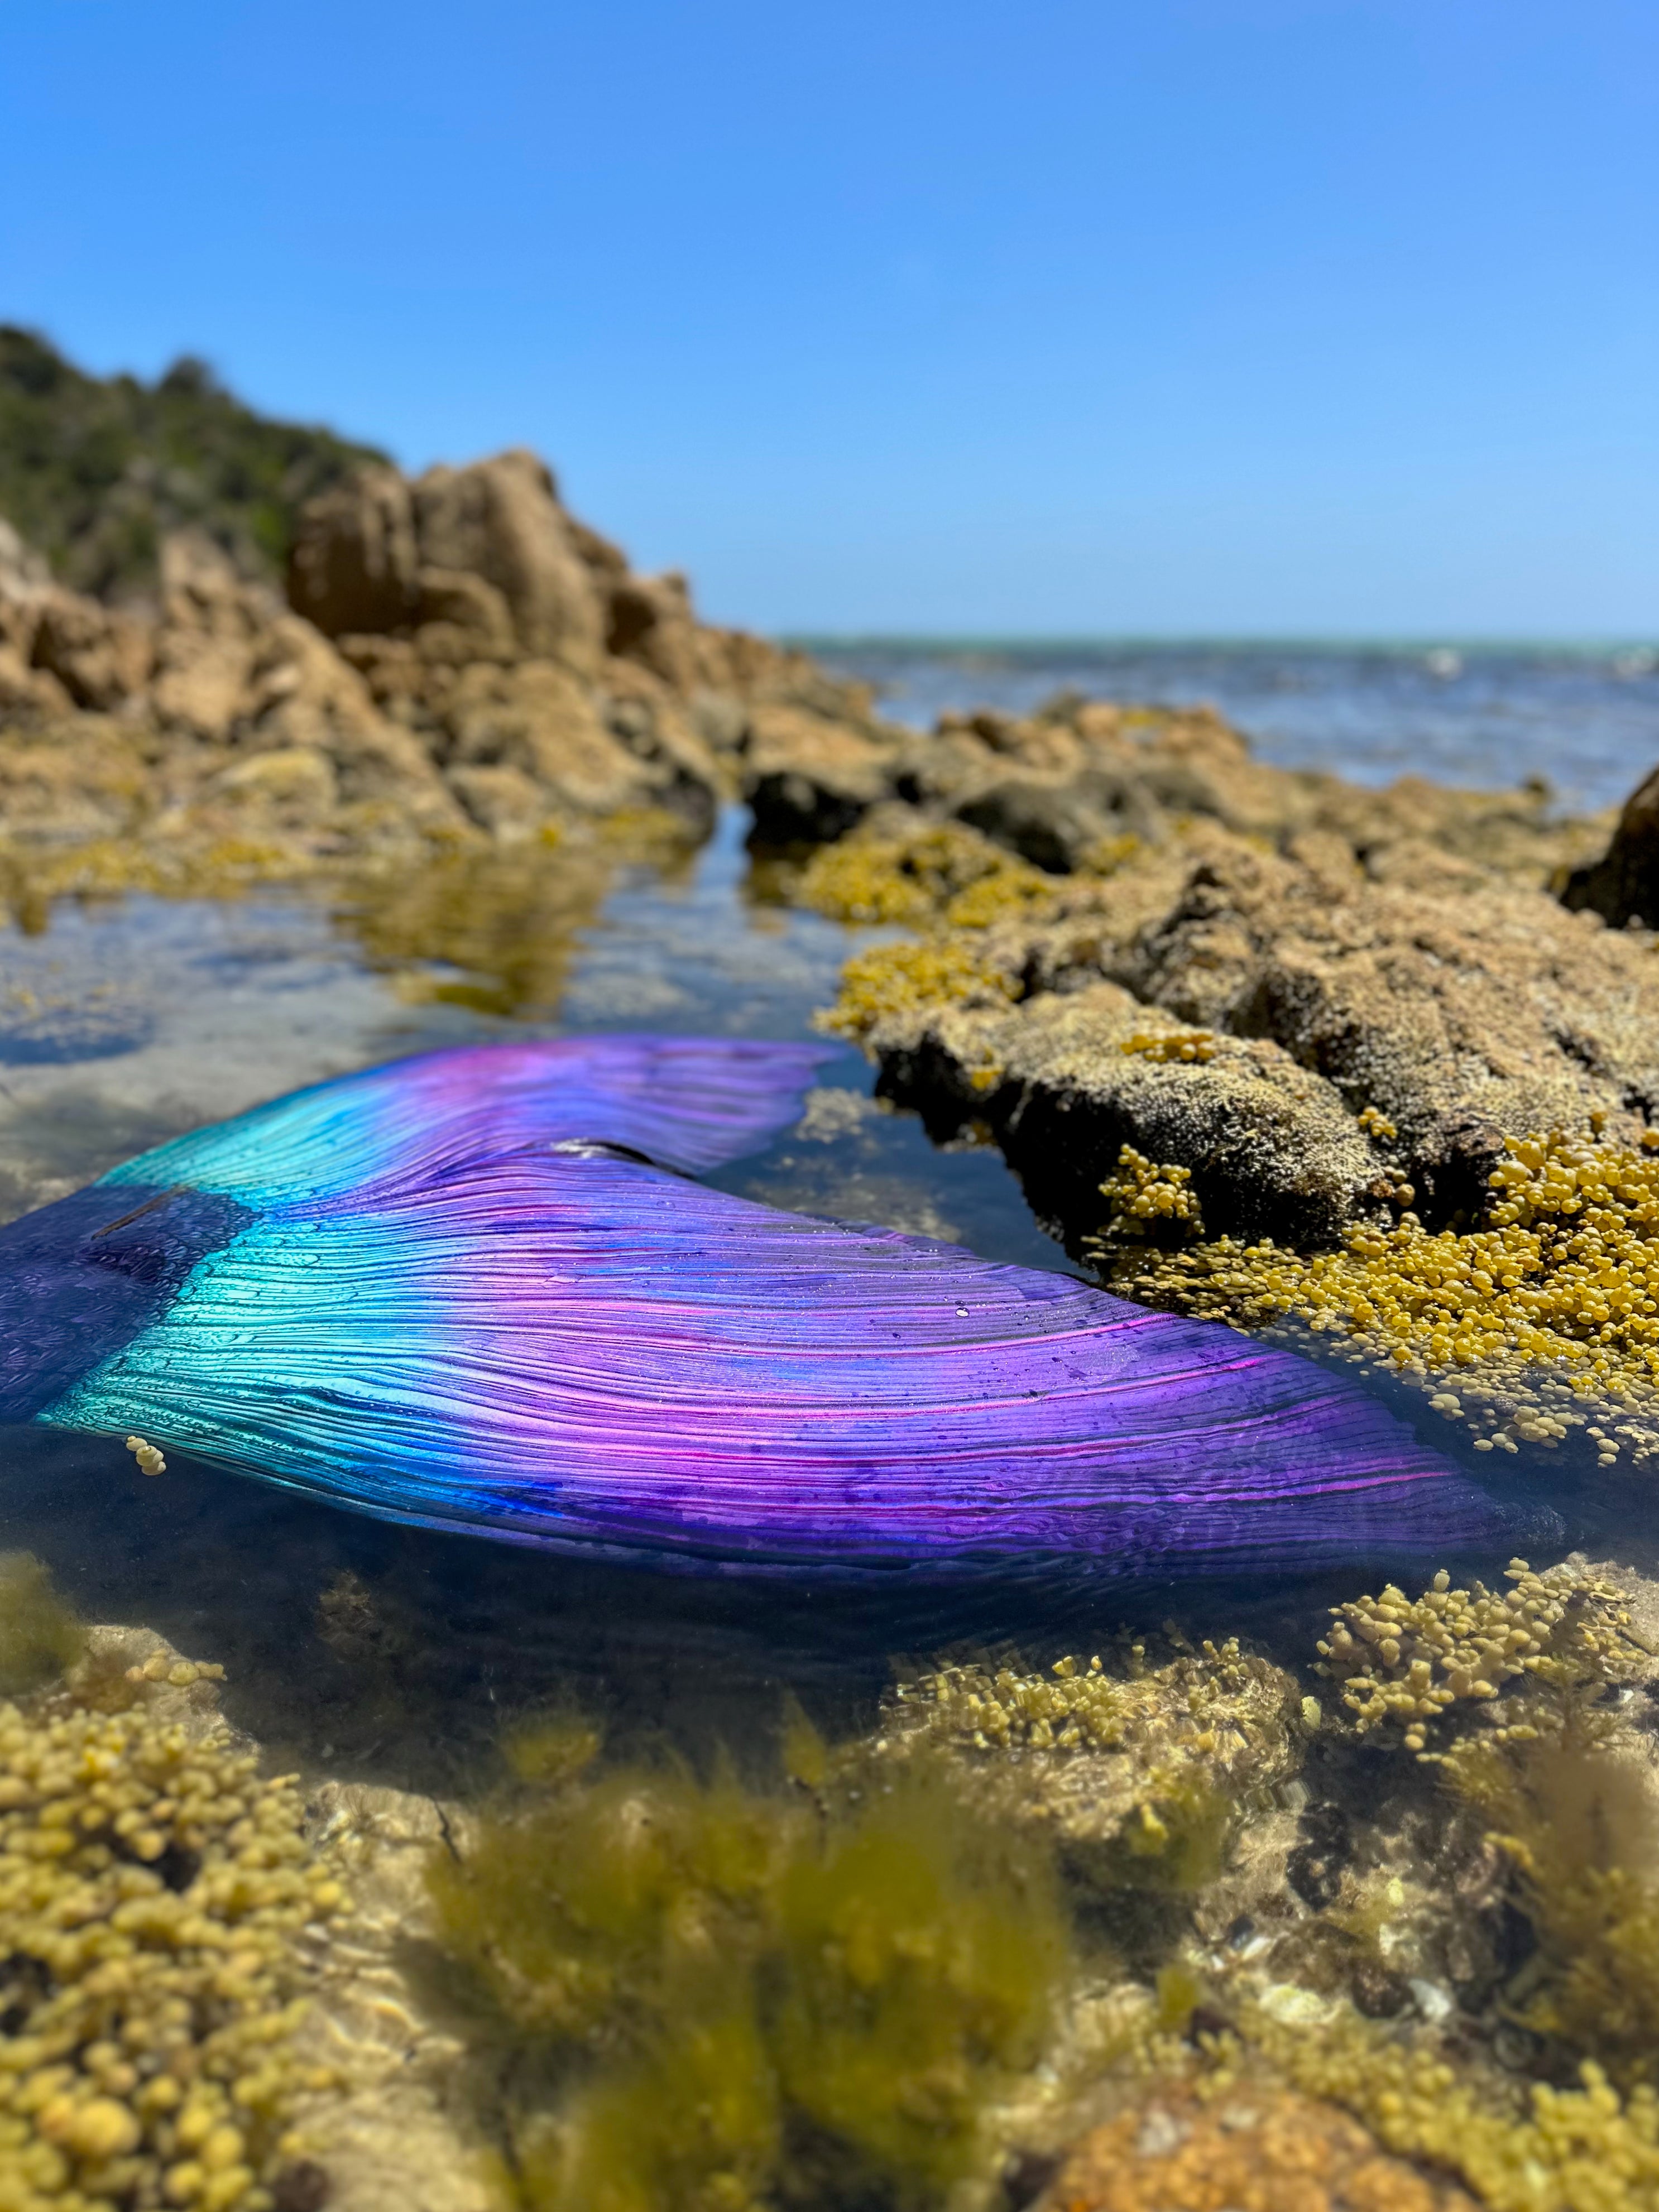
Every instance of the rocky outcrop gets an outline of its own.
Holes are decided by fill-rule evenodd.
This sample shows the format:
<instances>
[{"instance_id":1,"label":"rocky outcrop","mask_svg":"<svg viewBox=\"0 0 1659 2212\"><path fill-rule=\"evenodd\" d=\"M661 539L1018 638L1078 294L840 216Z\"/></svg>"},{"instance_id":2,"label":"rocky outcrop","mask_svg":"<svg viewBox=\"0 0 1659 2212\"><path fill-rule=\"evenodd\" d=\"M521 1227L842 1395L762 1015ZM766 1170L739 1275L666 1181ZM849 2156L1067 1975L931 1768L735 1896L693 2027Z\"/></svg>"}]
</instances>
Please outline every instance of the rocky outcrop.
<instances>
[{"instance_id":1,"label":"rocky outcrop","mask_svg":"<svg viewBox=\"0 0 1659 2212\"><path fill-rule=\"evenodd\" d=\"M1275 769L1253 759L1247 740L1212 710L1159 711L1065 697L1024 721L988 711L941 716L932 735L908 738L895 762L892 793L935 817L961 820L1048 872L1065 873L1099 865L1131 837L1142 848L1177 842L1192 823L1212 824L1276 846L1313 830L1335 834L1367 865L1404 843L1543 883L1552 870L1576 864L1598 842L1597 825L1553 820L1547 789L1535 784L1506 793L1468 793L1407 777L1382 790L1368 790L1327 773Z\"/></svg>"},{"instance_id":2,"label":"rocky outcrop","mask_svg":"<svg viewBox=\"0 0 1659 2212\"><path fill-rule=\"evenodd\" d=\"M1189 1173L1206 1231L1329 1243L1360 1218L1413 1211L1432 1228L1478 1212L1506 1137L1598 1120L1608 1135L1633 1142L1659 1115L1659 963L1648 935L1613 932L1494 871L1448 871L1433 852L1414 873L1397 848L1378 878L1331 831L1294 838L1282 854L1212 830L1103 878L1075 878L1038 916L1006 920L965 940L983 988L873 1002L860 1027L889 1094L919 1106L939 1133L978 1123L995 1134L1042 1211L1081 1231L1099 1225L1108 1211L1097 1192L1124 1144Z\"/></svg>"},{"instance_id":3,"label":"rocky outcrop","mask_svg":"<svg viewBox=\"0 0 1659 2212\"><path fill-rule=\"evenodd\" d=\"M413 481L377 465L332 486L301 510L288 573L288 604L240 574L208 538L177 534L162 548L161 607L146 618L55 586L10 534L0 547L0 844L10 857L103 841L102 881L119 878L118 853L190 854L265 872L426 842L501 843L561 836L599 818L659 821L693 838L706 833L724 793L811 787L801 835L827 835L885 788L881 761L896 741L878 729L861 688L834 683L802 658L697 622L684 578L635 576L620 550L568 514L543 463L518 450L463 468L435 467Z\"/></svg>"},{"instance_id":4,"label":"rocky outcrop","mask_svg":"<svg viewBox=\"0 0 1659 2212\"><path fill-rule=\"evenodd\" d=\"M773 848L831 842L854 826L890 791L896 747L894 739L799 706L786 704L763 708L753 715L744 752L743 794L752 811L754 843Z\"/></svg>"}]
</instances>

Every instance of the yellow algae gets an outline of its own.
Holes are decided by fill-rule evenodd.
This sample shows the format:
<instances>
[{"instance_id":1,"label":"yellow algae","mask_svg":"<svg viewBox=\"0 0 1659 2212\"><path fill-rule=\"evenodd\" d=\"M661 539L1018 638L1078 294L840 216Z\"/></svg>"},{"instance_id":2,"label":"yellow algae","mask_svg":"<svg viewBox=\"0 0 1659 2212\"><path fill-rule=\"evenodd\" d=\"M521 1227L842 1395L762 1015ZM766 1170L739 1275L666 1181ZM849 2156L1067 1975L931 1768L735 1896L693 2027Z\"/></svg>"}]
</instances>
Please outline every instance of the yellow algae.
<instances>
[{"instance_id":1,"label":"yellow algae","mask_svg":"<svg viewBox=\"0 0 1659 2212\"><path fill-rule=\"evenodd\" d=\"M1011 1003L1014 990L1012 980L988 963L970 941L947 938L878 946L852 957L844 968L835 1006L815 1016L815 1024L822 1030L861 1041L890 1018L972 1003Z\"/></svg>"},{"instance_id":2,"label":"yellow algae","mask_svg":"<svg viewBox=\"0 0 1659 2212\"><path fill-rule=\"evenodd\" d=\"M839 921L896 924L981 930L1011 915L1026 913L1054 894L1054 879L961 823L945 823L894 836L855 833L816 852L802 874L797 895L800 902Z\"/></svg>"},{"instance_id":3,"label":"yellow algae","mask_svg":"<svg viewBox=\"0 0 1659 2212\"><path fill-rule=\"evenodd\" d=\"M1240 2020L1240 2033L1298 2088L1348 2109L1391 2151L1458 2176L1490 2212L1655 2212L1659 2206L1659 2098L1644 2087L1622 2098L1593 2062L1583 2064L1577 2088L1533 2084L1525 2100L1451 2063L1430 2039L1404 2041L1344 2010L1314 2033L1286 2027L1254 2006Z\"/></svg>"},{"instance_id":4,"label":"yellow algae","mask_svg":"<svg viewBox=\"0 0 1659 2212\"><path fill-rule=\"evenodd\" d=\"M1577 1431L1587 1433L1602 1465L1644 1465L1659 1451L1659 1131L1635 1146L1556 1131L1511 1140L1492 1179L1493 1199L1485 1227L1430 1235L1409 1212L1393 1228L1365 1224L1351 1231L1340 1251L1302 1255L1273 1244L1220 1238L1188 1251L1120 1257L1116 1284L1137 1297L1243 1327L1261 1328L1290 1317L1348 1342L1364 1362L1399 1371L1431 1390L1434 1410L1476 1429L1475 1449L1515 1450L1522 1442L1550 1448Z\"/></svg>"},{"instance_id":5,"label":"yellow algae","mask_svg":"<svg viewBox=\"0 0 1659 2212\"><path fill-rule=\"evenodd\" d=\"M1141 1055L1156 1063L1203 1064L1212 1059L1216 1052L1213 1033L1200 1030L1173 1032L1137 1032L1121 1042L1120 1048L1125 1054Z\"/></svg>"},{"instance_id":6,"label":"yellow algae","mask_svg":"<svg viewBox=\"0 0 1659 2212\"><path fill-rule=\"evenodd\" d=\"M1114 874L1139 855L1143 849L1143 840L1136 833L1127 832L1103 837L1088 845L1079 856L1076 873L1104 879Z\"/></svg>"},{"instance_id":7,"label":"yellow algae","mask_svg":"<svg viewBox=\"0 0 1659 2212\"><path fill-rule=\"evenodd\" d=\"M1478 1581L1455 1589L1443 1569L1415 1601L1394 1585L1333 1609L1333 1628L1319 1645L1319 1672L1343 1685L1342 1700L1361 1735L1388 1723L1401 1727L1405 1747L1423 1754L1434 1723L1452 1717L1454 1708L1492 1703L1509 1683L1528 1679L1559 1689L1628 1680L1651 1661L1633 1633L1624 1594L1617 1586L1567 1562L1539 1573L1517 1559L1506 1569L1510 1591L1493 1593Z\"/></svg>"},{"instance_id":8,"label":"yellow algae","mask_svg":"<svg viewBox=\"0 0 1659 2212\"><path fill-rule=\"evenodd\" d=\"M301 1835L301 1802L291 1779L264 1781L222 1729L201 1736L161 1721L141 1700L143 1668L134 1708L113 1717L76 1704L72 1687L35 1711L0 1705L0 1958L6 2033L0 2043L0 2200L10 2212L56 2212L118 2204L186 2203L204 2212L271 2212L295 2101L332 2081L297 2060L290 2041L304 2010L306 1977L296 1938L343 1908L343 1892ZM176 1661L160 1679L195 1671Z\"/></svg>"},{"instance_id":9,"label":"yellow algae","mask_svg":"<svg viewBox=\"0 0 1659 2212\"><path fill-rule=\"evenodd\" d=\"M1101 1193L1114 1206L1104 1236L1111 1239L1140 1239L1161 1231L1172 1231L1188 1237L1202 1235L1202 1214L1188 1168L1154 1162L1127 1143L1121 1147L1116 1173L1100 1185ZM1097 1246L1102 1240L1091 1238L1091 1244Z\"/></svg>"}]
</instances>

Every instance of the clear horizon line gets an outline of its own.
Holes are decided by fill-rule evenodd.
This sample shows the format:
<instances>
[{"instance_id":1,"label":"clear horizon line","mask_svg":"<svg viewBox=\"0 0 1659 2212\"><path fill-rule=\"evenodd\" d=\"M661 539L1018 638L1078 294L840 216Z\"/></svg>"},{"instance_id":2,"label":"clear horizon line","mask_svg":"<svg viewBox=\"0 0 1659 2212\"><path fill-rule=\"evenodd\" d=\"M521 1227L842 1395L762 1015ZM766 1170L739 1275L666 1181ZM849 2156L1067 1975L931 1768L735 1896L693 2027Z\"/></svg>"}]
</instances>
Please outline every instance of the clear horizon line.
<instances>
[{"instance_id":1,"label":"clear horizon line","mask_svg":"<svg viewBox=\"0 0 1659 2212\"><path fill-rule=\"evenodd\" d=\"M1468 653L1509 652L1589 655L1659 651L1659 632L1643 636L1626 634L1559 637L1523 634L1433 632L1389 635L1361 633L1228 632L969 632L854 630L787 629L769 633L779 645L811 650L884 650L965 654L1159 650L1366 652L1418 655L1443 650Z\"/></svg>"}]
</instances>

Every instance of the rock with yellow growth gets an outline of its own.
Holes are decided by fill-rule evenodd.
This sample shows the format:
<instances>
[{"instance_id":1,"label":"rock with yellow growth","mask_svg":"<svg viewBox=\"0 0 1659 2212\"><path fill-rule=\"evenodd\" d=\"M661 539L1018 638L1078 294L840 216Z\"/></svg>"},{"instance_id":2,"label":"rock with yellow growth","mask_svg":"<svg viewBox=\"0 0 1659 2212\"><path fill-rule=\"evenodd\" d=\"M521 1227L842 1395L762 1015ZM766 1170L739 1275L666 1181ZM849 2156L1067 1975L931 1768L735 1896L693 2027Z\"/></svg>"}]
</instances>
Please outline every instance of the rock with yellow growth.
<instances>
[{"instance_id":1,"label":"rock with yellow growth","mask_svg":"<svg viewBox=\"0 0 1659 2212\"><path fill-rule=\"evenodd\" d=\"M1158 2082L1123 2113L1084 2138L1040 2204L1039 2212L1474 2212L1468 2195L1441 2176L1430 2176L1384 2149L1374 2136L1340 2109L1266 2081L1241 2081L1206 2097L1198 2084Z\"/></svg>"},{"instance_id":2,"label":"rock with yellow growth","mask_svg":"<svg viewBox=\"0 0 1659 2212\"><path fill-rule=\"evenodd\" d=\"M901 923L924 928L982 929L1007 916L1035 914L1053 899L1054 879L973 830L957 823L906 826L896 834L883 834L879 825L867 826L817 852L802 873L798 891L799 902L837 920L864 923Z\"/></svg>"},{"instance_id":3,"label":"rock with yellow growth","mask_svg":"<svg viewBox=\"0 0 1659 2212\"><path fill-rule=\"evenodd\" d=\"M924 1015L929 1011L975 1004L1006 1006L1015 993L1011 979L987 962L970 939L950 938L878 946L853 957L843 970L839 996L834 1007L815 1018L817 1027L860 1042L887 1022Z\"/></svg>"},{"instance_id":4,"label":"rock with yellow growth","mask_svg":"<svg viewBox=\"0 0 1659 2212\"><path fill-rule=\"evenodd\" d=\"M1229 1642L1183 1650L1161 1666L1148 1666L1145 1645L1130 1646L1123 1669L1066 1656L1045 1672L1026 1672L1018 1664L951 1666L900 1686L888 1699L875 1741L855 1753L884 1766L943 1754L967 1800L992 1815L1042 1824L1085 1875L1143 1887L1191 1889L1213 1877L1244 1810L1261 1804L1299 1762L1303 1739L1297 1686L1287 1674Z\"/></svg>"},{"instance_id":5,"label":"rock with yellow growth","mask_svg":"<svg viewBox=\"0 0 1659 2212\"><path fill-rule=\"evenodd\" d=\"M1493 1176L1487 1226L1430 1236L1409 1211L1393 1229L1369 1224L1349 1231L1340 1251L1300 1255L1267 1240L1251 1244L1224 1237L1188 1253L1132 1259L1119 1267L1115 1286L1149 1301L1255 1329L1286 1318L1346 1341L1363 1362L1398 1371L1422 1389L1436 1412L1474 1427L1476 1450L1553 1448L1576 1431L1589 1437L1601 1465L1644 1465L1659 1455L1659 1153L1653 1146L1613 1143L1597 1133L1595 1116L1588 1137L1557 1131L1511 1140Z\"/></svg>"},{"instance_id":6,"label":"rock with yellow growth","mask_svg":"<svg viewBox=\"0 0 1659 2212\"><path fill-rule=\"evenodd\" d=\"M1239 2025L1245 2038L1308 2095L1331 2100L1353 2114L1393 2152L1458 2177L1488 2212L1652 2212L1659 2203L1659 2097L1642 2087L1622 2099L1595 2063L1582 2066L1577 2088L1533 2083L1523 2106L1510 2087L1446 2058L1430 2037L1404 2042L1344 2009L1314 2034L1288 2027L1260 2011L1245 2010Z\"/></svg>"},{"instance_id":7,"label":"rock with yellow growth","mask_svg":"<svg viewBox=\"0 0 1659 2212\"><path fill-rule=\"evenodd\" d=\"M1529 1677L1556 1687L1626 1681L1651 1667L1652 1656L1634 1634L1623 1591L1570 1560L1539 1573L1518 1559L1505 1571L1510 1591L1492 1593L1479 1582L1455 1589L1443 1569L1415 1601L1395 1586L1333 1609L1334 1627L1319 1646L1319 1672L1343 1684L1343 1701L1362 1734L1389 1723L1401 1727L1405 1747L1424 1753L1431 1728L1457 1706L1495 1700L1506 1684Z\"/></svg>"},{"instance_id":8,"label":"rock with yellow growth","mask_svg":"<svg viewBox=\"0 0 1659 2212\"><path fill-rule=\"evenodd\" d=\"M1139 1054L1157 1062L1188 1064L1206 1062L1215 1058L1215 1042L1212 1033L1206 1030L1155 1032L1139 1030L1121 1042L1120 1049L1126 1054Z\"/></svg>"}]
</instances>

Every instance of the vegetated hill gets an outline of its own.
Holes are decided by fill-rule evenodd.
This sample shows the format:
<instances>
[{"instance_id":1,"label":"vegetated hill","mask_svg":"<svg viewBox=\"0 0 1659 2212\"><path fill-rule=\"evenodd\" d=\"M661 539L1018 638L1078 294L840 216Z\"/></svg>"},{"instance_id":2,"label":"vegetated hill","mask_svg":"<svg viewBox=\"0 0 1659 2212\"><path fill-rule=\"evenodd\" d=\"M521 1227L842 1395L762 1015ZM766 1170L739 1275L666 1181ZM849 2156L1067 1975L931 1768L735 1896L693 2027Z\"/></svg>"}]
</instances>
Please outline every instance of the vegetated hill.
<instances>
[{"instance_id":1,"label":"vegetated hill","mask_svg":"<svg viewBox=\"0 0 1659 2212\"><path fill-rule=\"evenodd\" d=\"M163 532L193 526L217 541L248 577L280 581L294 516L302 501L382 453L319 428L269 421L221 387L205 362L182 356L152 386L128 374L100 379L82 372L37 333L0 324L0 514L46 556L60 581L107 600L145 597L156 589L158 544Z\"/></svg>"}]
</instances>

